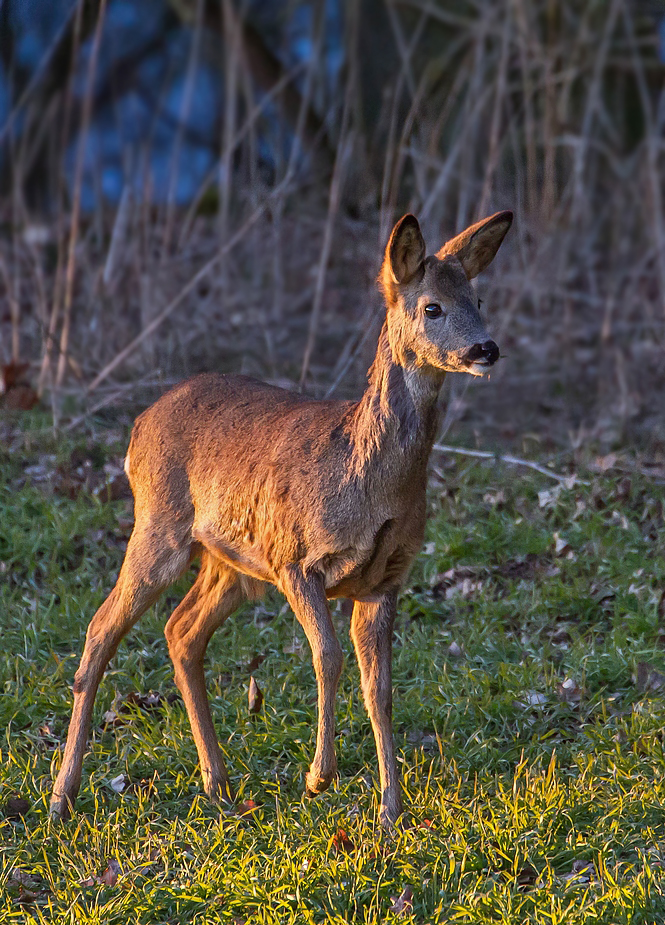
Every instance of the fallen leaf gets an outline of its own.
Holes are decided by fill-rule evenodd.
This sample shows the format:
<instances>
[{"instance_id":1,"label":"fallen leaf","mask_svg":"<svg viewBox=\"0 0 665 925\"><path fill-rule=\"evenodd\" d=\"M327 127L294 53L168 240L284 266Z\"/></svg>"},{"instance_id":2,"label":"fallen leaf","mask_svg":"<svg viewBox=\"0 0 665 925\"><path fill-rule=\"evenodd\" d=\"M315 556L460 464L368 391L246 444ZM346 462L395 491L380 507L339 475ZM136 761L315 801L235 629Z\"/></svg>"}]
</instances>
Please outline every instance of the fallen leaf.
<instances>
[{"instance_id":1,"label":"fallen leaf","mask_svg":"<svg viewBox=\"0 0 665 925\"><path fill-rule=\"evenodd\" d=\"M544 706L548 701L547 695L534 691L527 691L525 694L525 701L517 700L512 703L518 708L525 709Z\"/></svg>"},{"instance_id":2,"label":"fallen leaf","mask_svg":"<svg viewBox=\"0 0 665 925\"><path fill-rule=\"evenodd\" d=\"M11 881L17 884L27 887L35 887L37 883L37 879L32 875L18 868L14 868L9 875Z\"/></svg>"},{"instance_id":3,"label":"fallen leaf","mask_svg":"<svg viewBox=\"0 0 665 925\"><path fill-rule=\"evenodd\" d=\"M129 722L125 719L121 719L115 711L109 708L102 716L102 727L105 728L108 726L115 728L125 725Z\"/></svg>"},{"instance_id":4,"label":"fallen leaf","mask_svg":"<svg viewBox=\"0 0 665 925\"><path fill-rule=\"evenodd\" d=\"M613 510L611 514L611 523L620 525L623 530L629 530L629 523L624 513L616 510Z\"/></svg>"},{"instance_id":5,"label":"fallen leaf","mask_svg":"<svg viewBox=\"0 0 665 925\"><path fill-rule=\"evenodd\" d=\"M345 853L349 854L356 851L356 847L344 829L339 828L331 840L331 847L338 853Z\"/></svg>"},{"instance_id":6,"label":"fallen leaf","mask_svg":"<svg viewBox=\"0 0 665 925\"><path fill-rule=\"evenodd\" d=\"M662 689L665 685L665 676L648 663L644 662L640 662L637 666L635 681L636 688L643 692L654 692Z\"/></svg>"},{"instance_id":7,"label":"fallen leaf","mask_svg":"<svg viewBox=\"0 0 665 925\"><path fill-rule=\"evenodd\" d=\"M148 797L156 792L156 786L155 781L156 773L150 778L141 778L140 780L131 782L127 787L125 792L134 794L138 796Z\"/></svg>"},{"instance_id":8,"label":"fallen leaf","mask_svg":"<svg viewBox=\"0 0 665 925\"><path fill-rule=\"evenodd\" d=\"M38 396L34 389L28 385L22 384L14 387L6 392L3 399L2 406L5 410L22 411L28 411L35 407L39 400Z\"/></svg>"},{"instance_id":9,"label":"fallen leaf","mask_svg":"<svg viewBox=\"0 0 665 925\"><path fill-rule=\"evenodd\" d=\"M41 746L51 750L57 748L61 744L59 739L53 733L49 723L45 721L38 729L39 742Z\"/></svg>"},{"instance_id":10,"label":"fallen leaf","mask_svg":"<svg viewBox=\"0 0 665 925\"><path fill-rule=\"evenodd\" d=\"M518 887L524 889L532 886L536 883L538 876L537 871L529 865L525 865L517 872L516 879Z\"/></svg>"},{"instance_id":11,"label":"fallen leaf","mask_svg":"<svg viewBox=\"0 0 665 925\"><path fill-rule=\"evenodd\" d=\"M539 507L545 509L554 506L558 500L562 490L562 486L559 484L550 489L545 489L538 492Z\"/></svg>"},{"instance_id":12,"label":"fallen leaf","mask_svg":"<svg viewBox=\"0 0 665 925\"><path fill-rule=\"evenodd\" d=\"M144 712L153 712L163 706L163 696L157 692L151 691L145 693L141 693L134 691L128 693L120 705L121 710L124 704L128 707L135 706Z\"/></svg>"},{"instance_id":13,"label":"fallen leaf","mask_svg":"<svg viewBox=\"0 0 665 925\"><path fill-rule=\"evenodd\" d=\"M15 901L17 904L24 905L33 905L38 899L38 894L21 886L19 894Z\"/></svg>"},{"instance_id":14,"label":"fallen leaf","mask_svg":"<svg viewBox=\"0 0 665 925\"><path fill-rule=\"evenodd\" d=\"M4 806L4 811L7 818L12 819L19 819L27 814L31 807L31 803L26 799L18 795L16 795L7 799L7 800Z\"/></svg>"},{"instance_id":15,"label":"fallen leaf","mask_svg":"<svg viewBox=\"0 0 665 925\"><path fill-rule=\"evenodd\" d=\"M122 793L127 787L129 783L129 779L124 773L120 773L109 782L110 787L117 793Z\"/></svg>"},{"instance_id":16,"label":"fallen leaf","mask_svg":"<svg viewBox=\"0 0 665 925\"><path fill-rule=\"evenodd\" d=\"M37 394L30 384L28 374L31 364L12 361L0 367L0 395L3 396L2 407L7 410L29 410L37 404L38 400Z\"/></svg>"},{"instance_id":17,"label":"fallen leaf","mask_svg":"<svg viewBox=\"0 0 665 925\"><path fill-rule=\"evenodd\" d=\"M491 572L485 567L460 566L456 568L452 568L441 574L435 575L430 583L432 594L436 597L444 597L449 600L457 594L467 597L476 591L482 589L485 580Z\"/></svg>"},{"instance_id":18,"label":"fallen leaf","mask_svg":"<svg viewBox=\"0 0 665 925\"><path fill-rule=\"evenodd\" d=\"M558 532L554 532L553 537L555 544L555 556L559 558L568 556L572 551L572 547L567 540L560 536Z\"/></svg>"},{"instance_id":19,"label":"fallen leaf","mask_svg":"<svg viewBox=\"0 0 665 925\"><path fill-rule=\"evenodd\" d=\"M251 674L260 667L261 664L266 660L267 656L264 654L255 654L248 664L245 669L249 674Z\"/></svg>"},{"instance_id":20,"label":"fallen leaf","mask_svg":"<svg viewBox=\"0 0 665 925\"><path fill-rule=\"evenodd\" d=\"M395 914L399 914L410 913L413 908L413 890L407 884L398 898L390 896L392 903L390 911Z\"/></svg>"},{"instance_id":21,"label":"fallen leaf","mask_svg":"<svg viewBox=\"0 0 665 925\"><path fill-rule=\"evenodd\" d=\"M552 634L550 638L553 644L559 646L566 646L570 643L572 638L568 630L565 626L559 626Z\"/></svg>"},{"instance_id":22,"label":"fallen leaf","mask_svg":"<svg viewBox=\"0 0 665 925\"><path fill-rule=\"evenodd\" d=\"M628 741L628 737L624 729L619 728L613 738L613 740L621 746L625 745Z\"/></svg>"},{"instance_id":23,"label":"fallen leaf","mask_svg":"<svg viewBox=\"0 0 665 925\"><path fill-rule=\"evenodd\" d=\"M593 471L599 473L604 473L615 466L618 458L616 453L610 453L604 456L599 456L588 466Z\"/></svg>"},{"instance_id":24,"label":"fallen leaf","mask_svg":"<svg viewBox=\"0 0 665 925\"><path fill-rule=\"evenodd\" d=\"M117 884L118 878L121 873L121 868L119 862L112 858L108 863L106 870L100 875L99 880L100 883L108 886L114 886Z\"/></svg>"},{"instance_id":25,"label":"fallen leaf","mask_svg":"<svg viewBox=\"0 0 665 925\"><path fill-rule=\"evenodd\" d=\"M114 698L111 708L104 713L102 718L104 727L109 726L116 728L124 726L130 722L135 709L150 715L164 707L165 699L160 693L153 691L142 693L135 691L131 691L126 694L119 694Z\"/></svg>"},{"instance_id":26,"label":"fallen leaf","mask_svg":"<svg viewBox=\"0 0 665 925\"><path fill-rule=\"evenodd\" d=\"M505 505L506 499L505 492L501 489L495 492L486 492L483 498L483 502L493 507L501 508Z\"/></svg>"},{"instance_id":27,"label":"fallen leaf","mask_svg":"<svg viewBox=\"0 0 665 925\"><path fill-rule=\"evenodd\" d=\"M250 714L256 714L260 711L263 701L263 695L253 675L250 679L248 694L248 707Z\"/></svg>"},{"instance_id":28,"label":"fallen leaf","mask_svg":"<svg viewBox=\"0 0 665 925\"><path fill-rule=\"evenodd\" d=\"M245 816L250 815L260 809L260 805L253 800L250 799L239 804L236 808L235 813L240 816Z\"/></svg>"},{"instance_id":29,"label":"fallen leaf","mask_svg":"<svg viewBox=\"0 0 665 925\"><path fill-rule=\"evenodd\" d=\"M560 700L570 703L579 703L581 698L582 693L581 689L575 680L569 678L557 685L557 692Z\"/></svg>"},{"instance_id":30,"label":"fallen leaf","mask_svg":"<svg viewBox=\"0 0 665 925\"><path fill-rule=\"evenodd\" d=\"M582 884L590 882L596 878L596 873L593 863L579 859L573 862L570 873L563 875L562 879L567 882L576 882Z\"/></svg>"}]
</instances>

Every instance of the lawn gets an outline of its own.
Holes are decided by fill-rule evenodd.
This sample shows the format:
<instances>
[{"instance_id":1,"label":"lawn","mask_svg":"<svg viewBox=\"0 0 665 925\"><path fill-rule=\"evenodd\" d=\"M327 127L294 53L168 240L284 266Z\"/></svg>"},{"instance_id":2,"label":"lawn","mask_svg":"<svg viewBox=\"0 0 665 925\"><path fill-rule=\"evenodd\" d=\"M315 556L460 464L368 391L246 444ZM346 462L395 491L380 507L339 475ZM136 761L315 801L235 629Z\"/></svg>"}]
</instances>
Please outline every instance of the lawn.
<instances>
[{"instance_id":1,"label":"lawn","mask_svg":"<svg viewBox=\"0 0 665 925\"><path fill-rule=\"evenodd\" d=\"M116 475L127 434L98 424L88 438L51 438L40 415L24 415L20 433L7 425L0 457L0 687L0 922L153 923L391 922L520 923L653 923L665 921L665 597L665 487L622 459L575 471L581 482L561 484L529 469L455 456L435 456L427 541L402 596L394 643L394 724L405 795L414 826L388 838L378 825L376 756L342 604L333 613L346 656L337 705L339 781L315 801L303 796L303 778L315 744L315 682L305 636L277 593L239 611L210 643L206 678L220 741L245 814L221 813L203 797L195 749L173 679L163 634L164 622L188 583L172 589L123 642L101 685L76 816L64 825L49 821L47 800L69 720L72 682L88 621L113 584L130 528L131 506ZM265 697L258 714L247 709L252 674ZM558 459L558 472L571 472L568 460Z\"/></svg>"}]
</instances>

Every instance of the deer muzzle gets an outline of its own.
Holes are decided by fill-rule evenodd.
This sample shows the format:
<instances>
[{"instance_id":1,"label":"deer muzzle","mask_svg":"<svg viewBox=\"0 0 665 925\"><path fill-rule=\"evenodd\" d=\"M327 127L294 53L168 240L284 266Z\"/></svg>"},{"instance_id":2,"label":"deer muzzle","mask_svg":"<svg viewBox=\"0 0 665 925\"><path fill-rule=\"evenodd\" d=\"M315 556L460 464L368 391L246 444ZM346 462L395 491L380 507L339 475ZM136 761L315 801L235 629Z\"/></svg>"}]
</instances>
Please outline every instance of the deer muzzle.
<instances>
[{"instance_id":1,"label":"deer muzzle","mask_svg":"<svg viewBox=\"0 0 665 925\"><path fill-rule=\"evenodd\" d=\"M492 340L488 340L483 343L477 343L473 345L467 350L462 359L463 364L468 367L476 365L482 367L489 367L493 365L499 357L499 349L496 343Z\"/></svg>"}]
</instances>

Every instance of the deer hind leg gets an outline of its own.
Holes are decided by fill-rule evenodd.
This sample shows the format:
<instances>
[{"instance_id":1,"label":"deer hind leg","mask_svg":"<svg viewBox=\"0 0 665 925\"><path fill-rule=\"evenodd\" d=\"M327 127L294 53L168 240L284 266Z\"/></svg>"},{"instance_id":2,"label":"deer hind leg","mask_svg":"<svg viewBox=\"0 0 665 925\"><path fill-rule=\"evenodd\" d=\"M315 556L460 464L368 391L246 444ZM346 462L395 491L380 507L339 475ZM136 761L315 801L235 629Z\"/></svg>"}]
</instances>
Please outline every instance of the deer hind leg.
<instances>
[{"instance_id":1,"label":"deer hind leg","mask_svg":"<svg viewBox=\"0 0 665 925\"><path fill-rule=\"evenodd\" d=\"M379 601L355 603L351 623L351 635L359 663L364 700L371 722L376 744L379 766L381 790L380 818L384 828L391 828L402 813L402 804L392 731L392 634L396 609L397 591L389 591Z\"/></svg>"},{"instance_id":2,"label":"deer hind leg","mask_svg":"<svg viewBox=\"0 0 665 925\"><path fill-rule=\"evenodd\" d=\"M179 577L189 564L191 556L189 547L178 548L176 543L156 544L154 532L137 525L129 541L126 554L116 585L92 618L87 631L85 647L73 684L74 702L62 763L54 785L50 806L51 815L58 818L67 818L73 806L80 786L82 766L96 693L106 666L115 653L121 640L140 617L169 585Z\"/></svg>"},{"instance_id":3,"label":"deer hind leg","mask_svg":"<svg viewBox=\"0 0 665 925\"><path fill-rule=\"evenodd\" d=\"M318 722L316 752L306 778L306 790L311 795L315 795L327 789L337 772L334 741L335 727L335 700L343 663L343 654L333 626L322 580L317 575L305 577L301 569L293 567L285 570L281 577L282 589L305 633L311 648L318 689Z\"/></svg>"},{"instance_id":4,"label":"deer hind leg","mask_svg":"<svg viewBox=\"0 0 665 925\"><path fill-rule=\"evenodd\" d=\"M199 574L195 583L169 619L165 629L170 655L174 665L176 683L183 696L198 754L205 791L211 799L232 803L234 796L215 731L205 686L203 662L207 645L214 632L241 603L247 597L260 596L259 583L240 575L234 570L204 551Z\"/></svg>"}]
</instances>

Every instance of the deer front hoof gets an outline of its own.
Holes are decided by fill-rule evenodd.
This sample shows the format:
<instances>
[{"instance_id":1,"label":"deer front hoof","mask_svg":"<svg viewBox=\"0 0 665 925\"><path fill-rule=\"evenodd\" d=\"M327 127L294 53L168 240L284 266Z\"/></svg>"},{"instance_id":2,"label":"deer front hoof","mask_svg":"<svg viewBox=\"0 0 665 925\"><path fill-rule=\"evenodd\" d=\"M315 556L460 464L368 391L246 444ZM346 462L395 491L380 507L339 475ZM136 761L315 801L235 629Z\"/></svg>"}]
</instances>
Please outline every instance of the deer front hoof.
<instances>
[{"instance_id":1,"label":"deer front hoof","mask_svg":"<svg viewBox=\"0 0 665 925\"><path fill-rule=\"evenodd\" d=\"M306 794L310 797L314 797L328 789L335 776L334 771L329 774L320 774L310 771L306 777Z\"/></svg>"},{"instance_id":2,"label":"deer front hoof","mask_svg":"<svg viewBox=\"0 0 665 925\"><path fill-rule=\"evenodd\" d=\"M218 778L208 774L205 778L205 791L209 799L216 804L220 804L226 808L233 808L235 805L235 794L228 778Z\"/></svg>"},{"instance_id":3,"label":"deer front hoof","mask_svg":"<svg viewBox=\"0 0 665 925\"><path fill-rule=\"evenodd\" d=\"M53 795L50 802L49 809L49 817L56 822L62 822L66 821L70 818L73 805L73 800L64 795Z\"/></svg>"},{"instance_id":4,"label":"deer front hoof","mask_svg":"<svg viewBox=\"0 0 665 925\"><path fill-rule=\"evenodd\" d=\"M401 805L389 804L382 804L379 813L379 820L382 827L387 833L393 835L400 831L406 830L412 828L412 823L408 814L404 814Z\"/></svg>"}]
</instances>

